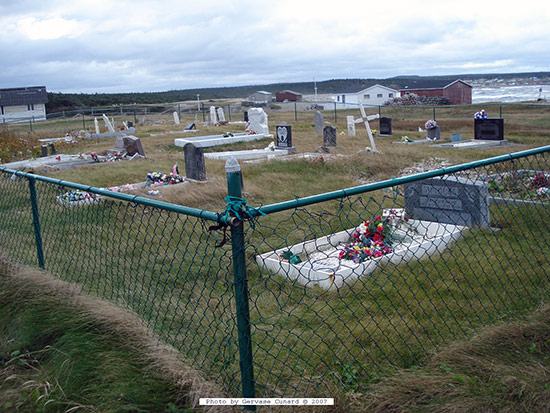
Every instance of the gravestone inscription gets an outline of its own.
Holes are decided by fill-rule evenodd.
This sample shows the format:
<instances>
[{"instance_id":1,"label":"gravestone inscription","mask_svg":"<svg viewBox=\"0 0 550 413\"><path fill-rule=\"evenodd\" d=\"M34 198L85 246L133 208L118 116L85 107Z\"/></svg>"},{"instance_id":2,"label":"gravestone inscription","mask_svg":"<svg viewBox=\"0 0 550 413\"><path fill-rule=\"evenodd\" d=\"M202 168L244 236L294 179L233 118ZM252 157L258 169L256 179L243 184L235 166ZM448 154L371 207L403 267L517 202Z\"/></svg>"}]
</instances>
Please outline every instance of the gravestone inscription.
<instances>
[{"instance_id":1,"label":"gravestone inscription","mask_svg":"<svg viewBox=\"0 0 550 413\"><path fill-rule=\"evenodd\" d=\"M503 118L483 118L481 119L474 119L474 139L485 140L504 140Z\"/></svg>"},{"instance_id":2,"label":"gravestone inscription","mask_svg":"<svg viewBox=\"0 0 550 413\"><path fill-rule=\"evenodd\" d=\"M404 184L405 196L405 206L407 215L413 219L473 227L471 226L490 227L488 183L460 177L447 176L427 179Z\"/></svg>"},{"instance_id":3,"label":"gravestone inscription","mask_svg":"<svg viewBox=\"0 0 550 413\"><path fill-rule=\"evenodd\" d=\"M186 177L193 180L202 181L206 180L206 175L204 157L204 148L200 147L195 147L192 143L188 143L183 146L185 161Z\"/></svg>"}]
</instances>

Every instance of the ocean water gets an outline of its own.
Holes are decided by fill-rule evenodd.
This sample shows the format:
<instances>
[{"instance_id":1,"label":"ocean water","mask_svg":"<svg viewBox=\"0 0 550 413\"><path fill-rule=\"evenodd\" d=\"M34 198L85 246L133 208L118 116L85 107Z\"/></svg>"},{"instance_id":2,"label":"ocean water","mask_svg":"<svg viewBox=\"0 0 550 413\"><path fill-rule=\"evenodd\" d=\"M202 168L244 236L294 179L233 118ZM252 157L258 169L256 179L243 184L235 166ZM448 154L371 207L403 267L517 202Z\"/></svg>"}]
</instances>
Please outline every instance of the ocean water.
<instances>
[{"instance_id":1,"label":"ocean water","mask_svg":"<svg viewBox=\"0 0 550 413\"><path fill-rule=\"evenodd\" d=\"M546 84L544 85L530 85L510 86L488 87L473 87L472 92L472 103L491 102L504 102L508 103L513 102L532 101L536 101L540 94L542 98L550 102L550 84ZM542 89L542 93L538 93L540 89Z\"/></svg>"}]
</instances>

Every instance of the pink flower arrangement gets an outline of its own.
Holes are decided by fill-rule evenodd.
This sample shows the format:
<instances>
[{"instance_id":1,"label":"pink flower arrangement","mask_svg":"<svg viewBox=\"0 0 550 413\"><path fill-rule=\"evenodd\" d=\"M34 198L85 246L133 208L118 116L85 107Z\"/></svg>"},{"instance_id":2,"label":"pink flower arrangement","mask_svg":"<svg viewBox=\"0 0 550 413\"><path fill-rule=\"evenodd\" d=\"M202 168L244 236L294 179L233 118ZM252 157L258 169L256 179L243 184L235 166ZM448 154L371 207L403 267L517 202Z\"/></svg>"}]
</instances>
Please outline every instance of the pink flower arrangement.
<instances>
[{"instance_id":1,"label":"pink flower arrangement","mask_svg":"<svg viewBox=\"0 0 550 413\"><path fill-rule=\"evenodd\" d=\"M383 219L379 216L361 224L352 234L350 240L339 253L339 259L351 260L356 263L360 263L366 260L380 257L392 252L391 243L391 228L387 219Z\"/></svg>"}]
</instances>

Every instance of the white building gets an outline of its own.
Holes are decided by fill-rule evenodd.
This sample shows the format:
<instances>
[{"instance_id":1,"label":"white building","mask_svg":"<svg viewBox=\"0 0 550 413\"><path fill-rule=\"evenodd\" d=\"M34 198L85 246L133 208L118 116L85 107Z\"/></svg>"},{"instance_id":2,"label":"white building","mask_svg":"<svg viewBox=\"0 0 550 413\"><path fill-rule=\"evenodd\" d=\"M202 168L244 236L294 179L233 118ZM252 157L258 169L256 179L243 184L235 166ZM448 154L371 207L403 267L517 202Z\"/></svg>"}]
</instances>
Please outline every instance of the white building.
<instances>
[{"instance_id":1,"label":"white building","mask_svg":"<svg viewBox=\"0 0 550 413\"><path fill-rule=\"evenodd\" d=\"M397 90L377 84L366 88L362 86L342 92L339 94L333 97L334 101L338 104L338 108L343 109L356 108L359 103L366 105L382 105L390 99L400 96L400 92Z\"/></svg>"},{"instance_id":2,"label":"white building","mask_svg":"<svg viewBox=\"0 0 550 413\"><path fill-rule=\"evenodd\" d=\"M45 85L38 87L28 87L18 88L0 89L0 123L8 123L34 121L46 120L46 111L45 104L47 101L47 94Z\"/></svg>"}]
</instances>

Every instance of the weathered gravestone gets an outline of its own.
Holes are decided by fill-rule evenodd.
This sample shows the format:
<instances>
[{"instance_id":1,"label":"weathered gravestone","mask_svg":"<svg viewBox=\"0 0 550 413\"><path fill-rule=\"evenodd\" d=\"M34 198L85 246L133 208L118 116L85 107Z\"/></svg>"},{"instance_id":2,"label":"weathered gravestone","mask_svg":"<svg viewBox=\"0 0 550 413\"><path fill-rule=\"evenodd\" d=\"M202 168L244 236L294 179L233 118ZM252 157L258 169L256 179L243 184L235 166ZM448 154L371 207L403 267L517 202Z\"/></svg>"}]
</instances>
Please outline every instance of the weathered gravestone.
<instances>
[{"instance_id":1,"label":"weathered gravestone","mask_svg":"<svg viewBox=\"0 0 550 413\"><path fill-rule=\"evenodd\" d=\"M218 122L217 117L216 109L215 106L212 106L209 108L210 112L210 116L209 123L213 125L217 123Z\"/></svg>"},{"instance_id":2,"label":"weathered gravestone","mask_svg":"<svg viewBox=\"0 0 550 413\"><path fill-rule=\"evenodd\" d=\"M276 127L277 143L277 148L282 148L286 149L292 147L292 135L291 126L285 125L280 125Z\"/></svg>"},{"instance_id":3,"label":"weathered gravestone","mask_svg":"<svg viewBox=\"0 0 550 413\"><path fill-rule=\"evenodd\" d=\"M223 124L227 124L224 113L223 108L219 107L218 106L217 111L218 122L223 125Z\"/></svg>"},{"instance_id":4,"label":"weathered gravestone","mask_svg":"<svg viewBox=\"0 0 550 413\"><path fill-rule=\"evenodd\" d=\"M353 116L348 116L346 117L347 121L347 126L348 136L356 136L356 134L355 121Z\"/></svg>"},{"instance_id":5,"label":"weathered gravestone","mask_svg":"<svg viewBox=\"0 0 550 413\"><path fill-rule=\"evenodd\" d=\"M267 115L262 108L252 108L248 110L249 125L248 125L247 129L254 132L258 134L269 134L268 119Z\"/></svg>"},{"instance_id":6,"label":"weathered gravestone","mask_svg":"<svg viewBox=\"0 0 550 413\"><path fill-rule=\"evenodd\" d=\"M329 125L323 128L323 146L326 147L332 146L335 147L336 145L336 128L333 126Z\"/></svg>"},{"instance_id":7,"label":"weathered gravestone","mask_svg":"<svg viewBox=\"0 0 550 413\"><path fill-rule=\"evenodd\" d=\"M321 112L319 111L315 111L314 115L315 131L316 135L322 135L323 133L324 122L324 118Z\"/></svg>"},{"instance_id":8,"label":"weathered gravestone","mask_svg":"<svg viewBox=\"0 0 550 413\"><path fill-rule=\"evenodd\" d=\"M191 130L196 129L196 127L195 123L191 123L187 125L186 124L185 130Z\"/></svg>"},{"instance_id":9,"label":"weathered gravestone","mask_svg":"<svg viewBox=\"0 0 550 413\"><path fill-rule=\"evenodd\" d=\"M104 114L102 114L102 117L107 128L110 133L114 133L115 132L113 124L109 121L108 117Z\"/></svg>"},{"instance_id":10,"label":"weathered gravestone","mask_svg":"<svg viewBox=\"0 0 550 413\"><path fill-rule=\"evenodd\" d=\"M380 131L379 136L391 136L392 134L392 127L391 123L392 119L388 117L380 117L379 120L379 127Z\"/></svg>"},{"instance_id":11,"label":"weathered gravestone","mask_svg":"<svg viewBox=\"0 0 550 413\"><path fill-rule=\"evenodd\" d=\"M206 175L204 157L204 148L200 147L195 147L192 143L188 143L183 146L185 161L186 177L193 180L202 181L206 180Z\"/></svg>"},{"instance_id":12,"label":"weathered gravestone","mask_svg":"<svg viewBox=\"0 0 550 413\"><path fill-rule=\"evenodd\" d=\"M174 121L176 125L180 125L180 120L177 112L175 111L174 110L173 115Z\"/></svg>"},{"instance_id":13,"label":"weathered gravestone","mask_svg":"<svg viewBox=\"0 0 550 413\"><path fill-rule=\"evenodd\" d=\"M248 115L248 111L244 111L244 119L243 117L244 122L248 122L249 120Z\"/></svg>"},{"instance_id":14,"label":"weathered gravestone","mask_svg":"<svg viewBox=\"0 0 550 413\"><path fill-rule=\"evenodd\" d=\"M136 154L136 153L142 156L146 156L145 155L140 139L132 135L122 136L122 140L124 149L128 155L132 156Z\"/></svg>"},{"instance_id":15,"label":"weathered gravestone","mask_svg":"<svg viewBox=\"0 0 550 413\"><path fill-rule=\"evenodd\" d=\"M427 138L431 140L440 140L440 127L438 126L435 127L430 129L427 129Z\"/></svg>"},{"instance_id":16,"label":"weathered gravestone","mask_svg":"<svg viewBox=\"0 0 550 413\"><path fill-rule=\"evenodd\" d=\"M96 134L100 134L100 131L98 122L97 118L94 118L94 122L95 130Z\"/></svg>"},{"instance_id":17,"label":"weathered gravestone","mask_svg":"<svg viewBox=\"0 0 550 413\"><path fill-rule=\"evenodd\" d=\"M483 140L504 140L504 135L503 118L486 118L484 119L474 119L474 139Z\"/></svg>"},{"instance_id":18,"label":"weathered gravestone","mask_svg":"<svg viewBox=\"0 0 550 413\"><path fill-rule=\"evenodd\" d=\"M427 179L410 183L404 184L405 196L405 206L407 215L414 219L472 227L473 226L490 227L489 202L488 187L486 183L460 177L448 176Z\"/></svg>"}]
</instances>

